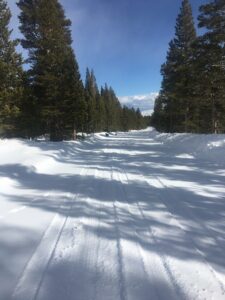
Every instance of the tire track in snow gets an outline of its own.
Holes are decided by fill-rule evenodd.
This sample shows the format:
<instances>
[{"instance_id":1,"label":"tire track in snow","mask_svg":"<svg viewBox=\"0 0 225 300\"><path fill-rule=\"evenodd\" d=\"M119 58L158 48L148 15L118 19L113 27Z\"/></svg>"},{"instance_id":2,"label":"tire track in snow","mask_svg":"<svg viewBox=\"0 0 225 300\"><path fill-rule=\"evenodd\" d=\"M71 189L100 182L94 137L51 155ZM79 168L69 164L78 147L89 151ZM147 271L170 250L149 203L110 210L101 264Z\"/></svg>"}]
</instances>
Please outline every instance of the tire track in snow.
<instances>
[{"instance_id":1,"label":"tire track in snow","mask_svg":"<svg viewBox=\"0 0 225 300\"><path fill-rule=\"evenodd\" d=\"M182 225L180 220L177 219L174 215L173 209L167 205L166 201L161 197L160 198L163 203L169 212L170 214L172 219L174 219L180 229L184 232L187 237L187 238L193 246L193 249L199 254L212 275L212 276L217 282L220 287L222 294L225 295L225 287L224 278L221 278L221 277L212 265L209 263L205 254L202 250L200 250L198 246L194 240L187 231L187 229ZM203 224L199 222L198 223L203 230L204 231L205 231L210 238L213 239L217 247L222 247L220 243L216 237L214 237L210 230ZM163 182L160 178L156 177L159 183L163 188L167 188L168 192L171 196L171 198L174 198L167 185L163 183ZM181 207L184 209L190 217L196 221L197 221L195 216L189 210L185 205Z\"/></svg>"},{"instance_id":2,"label":"tire track in snow","mask_svg":"<svg viewBox=\"0 0 225 300\"><path fill-rule=\"evenodd\" d=\"M119 299L117 291L114 285L117 285L116 276L112 276L113 270L108 274L104 270L108 271L108 263L103 259L112 259L111 251L112 243L106 240L101 236L100 229L101 210L103 209L99 189L102 183L98 178L98 169L94 170L90 169L92 177L90 181L88 194L92 197L86 196L79 200L82 209L82 213L76 213L76 208L74 214L69 218L61 239L57 248L45 279L40 291L38 299L59 300L63 299L72 300L76 296L77 300L84 299L111 299L109 300ZM78 220L82 226L76 231L71 230L75 221ZM105 253L106 250L109 254L107 257ZM109 251L105 247L110 247ZM102 272L105 276L103 277Z\"/></svg>"},{"instance_id":3,"label":"tire track in snow","mask_svg":"<svg viewBox=\"0 0 225 300\"><path fill-rule=\"evenodd\" d=\"M129 263L125 263L129 256L128 250L129 245L127 243L126 239L122 237L122 232L121 228L117 225L118 245L118 249L119 273L121 285L120 290L121 300L132 299L149 299L149 297L153 299L162 299L158 289L157 290L153 283L150 290L149 286L152 281L152 276L156 284L158 280L166 282L168 287L167 292L164 291L164 299L174 299L185 300L186 298L184 294L181 290L168 266L164 257L160 257L156 255L154 258L154 262L151 262L150 267L151 269L154 265L154 270L149 275L148 269L149 269L146 265L146 255L145 255L141 245L137 242L133 243L132 247L136 246L136 249L139 255L137 259L139 262L137 266L139 268L139 272L146 275L146 278L143 277L142 278L141 288L134 289L135 284L132 279L131 275L132 271L130 268ZM131 217L135 225L135 235L138 240L136 221L137 216L132 214L126 191L120 177L114 178L113 173L121 175L122 171L126 176L126 172L120 168L113 166L114 159L112 155L111 159L112 163L112 174L111 181L116 180L120 183L121 189L117 196L120 199L121 203L125 203L128 207L126 210ZM114 201L115 219L116 220L115 225L120 223L119 212L119 208L116 204L117 201ZM146 220L137 202L137 207L144 222L146 225ZM147 228L150 234L154 243L155 241L151 228ZM148 283L145 282L148 277ZM129 232L132 228L128 228ZM142 269L140 271L140 263ZM125 201L121 199L124 197ZM158 276L154 275L158 273ZM146 286L144 286L144 280ZM127 181L129 179L126 177ZM134 255L137 256L137 253ZM153 259L153 255L151 258Z\"/></svg>"},{"instance_id":4,"label":"tire track in snow","mask_svg":"<svg viewBox=\"0 0 225 300\"><path fill-rule=\"evenodd\" d=\"M103 279L101 273L105 272L106 265L104 261L102 261L101 256L105 259L105 254L103 251L106 249L102 249L101 245L103 244L103 238L100 232L100 223L102 212L104 207L104 203L101 203L100 198L101 200L101 183L99 173L100 173L98 169L95 169L95 173L94 177L96 180L96 185L91 187L95 190L96 199L90 199L93 203L92 205L94 210L95 216L94 225L95 223L95 230L96 234L94 237L93 233L87 232L88 237L90 234L91 242L87 243L87 240L84 241L86 248L87 256L86 254L84 258L86 261L86 257L89 256L91 257L91 263L89 267L90 271L93 267L93 271L91 271L91 275L86 273L85 276L88 280L88 281L83 282L86 290L89 290L89 296L84 299L94 300L99 299L114 299L118 298L118 294L115 295L114 287L111 286L110 291L108 289L108 293L111 292L111 295L103 294L105 288L103 284L107 282L109 274L105 274L104 282L102 282ZM89 215L89 225L91 225L91 220L93 217L93 215ZM112 281L110 279L110 285L112 285ZM109 260L113 258L109 256ZM83 299L83 297L79 298L77 299ZM109 244L108 240L106 243ZM111 279L115 279L115 277ZM86 287L88 284L88 288ZM91 247L88 246L91 245Z\"/></svg>"},{"instance_id":5,"label":"tire track in snow","mask_svg":"<svg viewBox=\"0 0 225 300\"><path fill-rule=\"evenodd\" d=\"M84 204L91 205L91 209L86 217L81 217L79 220L82 226L82 233L80 233L80 237L77 237L77 244L73 243L71 246L71 250L75 250L75 244L77 248L77 251L72 251L74 252L70 258L71 263L74 265L68 277L69 283L68 287L67 294L70 294L69 299L74 299L74 295L76 294L77 299L96 299L98 271L98 265L100 238L98 233L99 227L101 208L99 205L99 200L94 197L95 193L99 188L99 184L97 179L99 171L95 169L92 182L95 183L89 187L92 190L93 198L86 198L82 199ZM96 235L90 230L95 227Z\"/></svg>"},{"instance_id":6,"label":"tire track in snow","mask_svg":"<svg viewBox=\"0 0 225 300\"><path fill-rule=\"evenodd\" d=\"M109 241L102 236L102 230L104 230L106 221L114 224L115 228L115 217L112 221L111 217L115 214L115 209L114 205L99 200L99 205L98 209L99 213L98 217L99 221L99 225L97 230L98 240L96 265L95 266L96 274L95 287L95 291L93 294L92 300L101 299L110 299L112 300L121 298L120 280L118 278L115 268L115 262L119 263L117 258L118 256L118 252L120 251L118 243L118 232L114 229L116 237L116 241L114 240ZM104 185L100 184L98 188L99 199L104 199L104 192L105 194ZM108 175L110 180L112 180L111 168L110 172L104 173L106 179ZM116 269L118 270L120 269L119 264ZM118 272L123 276L122 275L122 270ZM105 217L108 220L104 220Z\"/></svg>"},{"instance_id":7,"label":"tire track in snow","mask_svg":"<svg viewBox=\"0 0 225 300\"><path fill-rule=\"evenodd\" d=\"M185 237L186 248L188 249L191 247L187 243L191 244L193 249L195 249L195 256L200 258L195 262L196 259L193 257L192 263L185 262L185 259L180 260L176 253L171 256L165 256L166 261L169 268L168 270L175 279L178 285L182 288L185 299L205 299L205 295L209 292L210 298L212 300L224 299L224 289L221 281L216 278L216 274L212 274L213 271L204 259L201 259L200 249L196 249L196 245L188 239L188 232L185 232L187 239ZM176 230L179 229L181 237L184 229L174 217L169 209L161 198L161 190L159 196L160 196L159 200L161 200L162 204L160 208L160 213L158 217L169 219L169 224L171 222ZM156 224L156 231L153 226L152 234L155 238L158 245L162 250L161 252L165 252L166 248L163 249L160 240L160 235L157 234L166 234L164 229L164 233L159 231ZM145 218L145 214L147 212L146 219L149 211L145 209L147 208L142 209L140 203L139 206L143 213ZM146 186L150 187L152 185L148 182L146 182ZM192 278L190 277L195 275L195 272L199 275ZM139 175L144 178L143 182L146 181L145 176ZM172 241L171 239L168 251L171 245ZM150 219L152 214L150 213ZM186 276L187 273L190 276ZM201 290L201 285L203 287ZM194 289L194 294L192 292ZM199 267L200 273L198 270ZM158 196L158 194L154 195Z\"/></svg>"},{"instance_id":8,"label":"tire track in snow","mask_svg":"<svg viewBox=\"0 0 225 300\"><path fill-rule=\"evenodd\" d=\"M152 299L187 299L176 280L172 273L166 260L165 256L160 255L151 255L149 262L149 257L140 244L136 242L137 246L139 252L143 270L149 280L149 284L153 290ZM121 178L122 172L125 177L128 185L129 182L127 174L124 169L118 169L119 179L125 200L128 207L128 211L132 218L134 222L135 232L136 238L139 239L138 232L140 233L139 227L137 223L137 214L132 212L131 205L129 202L129 197L126 190ZM136 199L135 203L141 217L142 221L141 227L145 227L148 234L147 238L151 240L154 245L158 244L157 243L155 237L149 225L146 226L149 222L145 216L143 211L140 206L138 201ZM161 289L161 286L157 286L158 281L159 279L167 286L166 291ZM148 290L148 298L150 292Z\"/></svg>"},{"instance_id":9,"label":"tire track in snow","mask_svg":"<svg viewBox=\"0 0 225 300\"><path fill-rule=\"evenodd\" d=\"M156 290L155 286L152 286L152 279L149 274L148 269L146 265L144 256L142 248L140 244L136 241L135 243L135 247L137 251L136 254L137 252L140 262L142 271L140 272L143 272L145 278L147 278L149 289L145 295L147 295L155 298L151 298L153 299L159 299L158 291ZM127 205L128 206L127 210L131 217L133 218L134 216L132 212L131 213L130 203L129 205L127 194L125 190L122 182L120 177L121 173L119 173L118 178L120 182L122 191ZM134 230L135 228L134 232L137 240L138 240L138 234L139 230L138 229L138 225L137 227L135 223ZM137 274L140 276L141 276L141 274ZM140 293L141 291L139 290L138 292ZM143 289L143 286L140 288ZM133 299L132 295L131 296ZM153 296L152 294L153 292Z\"/></svg>"},{"instance_id":10,"label":"tire track in snow","mask_svg":"<svg viewBox=\"0 0 225 300\"><path fill-rule=\"evenodd\" d=\"M208 285L200 291L199 287L195 289L194 296L193 293L194 289L192 285L184 276L185 274L183 270L180 270L179 265L177 265L177 261L171 258L167 258L164 254L163 256L164 266L172 280L177 287L182 287L182 292L184 299L193 299L193 297L196 299L202 300L206 291L207 291ZM196 250L196 255L204 262L203 267L200 263L198 268L205 268L204 273L204 277L206 273L210 277L211 273L211 278L216 280L217 288L215 285L211 292L213 294L215 289L217 291L219 286L221 293L217 293L216 298L210 298L216 300L224 300L224 290L222 286L220 281L216 278L215 274L212 274L212 269L210 269L208 264L199 252L194 243L192 239L190 239L186 231L176 218L173 215L163 199L161 193L157 194L158 198L161 202L164 207L164 213L166 213L168 218L173 221L172 223L176 225L176 226L180 232L184 232L187 237L186 242L192 243L192 248ZM159 249L161 249L161 252L166 251L163 249L161 247L158 242L157 232L151 230L151 227L150 231L154 239L155 243L159 245ZM142 175L140 175L146 183L146 188L151 188L150 182ZM139 203L138 205L143 215L143 218L146 218L146 222L148 219ZM194 275L193 267L197 270L194 264L192 269L187 272ZM197 281L199 283L202 279L200 276ZM161 212L163 212L163 208L161 206ZM190 276L188 276L188 280L190 280ZM204 279L208 279L207 275ZM187 244L187 249L190 248ZM126 175L129 182L127 173ZM196 283L194 281L194 286ZM185 265L182 266L185 267Z\"/></svg>"},{"instance_id":11,"label":"tire track in snow","mask_svg":"<svg viewBox=\"0 0 225 300\"><path fill-rule=\"evenodd\" d=\"M176 299L181 300L181 299L185 300L186 296L182 290L173 274L170 269L169 265L165 256L161 254L162 255L155 255L153 260L153 254L150 260L152 260L149 267L146 267L147 263L149 264L148 258L141 245L136 242L139 254L140 254L140 258L144 272L149 279L149 283L151 283L153 277L155 284L159 280L167 284L168 288L166 292L162 290L160 285L158 289L152 286L155 292L154 291L153 300L156 296L159 299L171 299L175 300ZM136 226L135 234L138 239L137 229L138 231L137 220L137 215L132 212L131 206L128 200L129 199L124 185L121 179L122 172L126 179L128 185L129 181L126 171L122 168L116 167L115 170L119 173L118 180L121 185L122 193L125 199L125 201L128 207L127 211L135 222L135 228ZM145 228L146 227L149 222L140 206L139 202L135 198L135 202ZM154 246L158 244L155 237L150 225L147 226L148 237L152 240ZM122 145L126 145L126 143L122 143ZM112 161L115 160L111 156ZM140 195L136 195L137 198ZM154 271L151 271L153 267ZM149 290L148 292L148 298L149 296Z\"/></svg>"},{"instance_id":12,"label":"tire track in snow","mask_svg":"<svg viewBox=\"0 0 225 300\"><path fill-rule=\"evenodd\" d=\"M64 228L68 219L68 215L63 217L60 213L56 213L52 221L44 233L38 245L31 258L27 264L13 292L12 296L12 300L36 300L45 276L45 275L53 257L61 236ZM49 249L47 255L46 253L46 249ZM82 169L80 176L84 170ZM77 195L76 195L73 200L74 201Z\"/></svg>"},{"instance_id":13,"label":"tire track in snow","mask_svg":"<svg viewBox=\"0 0 225 300\"><path fill-rule=\"evenodd\" d=\"M119 227L119 223L120 221L118 215L115 196L115 188L113 183L114 179L113 174L114 173L113 168L112 161L113 163L113 158L110 154L110 152L106 153L103 149L103 152L106 156L106 158L111 166L110 169L111 192L111 195L113 195L112 211L114 220L113 221L114 226L115 230L116 241L117 257L117 261L118 265L117 268L118 276L119 294L120 300L127 300L125 285L124 269L123 262L123 251L121 243L121 236ZM109 148L109 141L107 141L107 148Z\"/></svg>"},{"instance_id":14,"label":"tire track in snow","mask_svg":"<svg viewBox=\"0 0 225 300\"><path fill-rule=\"evenodd\" d=\"M121 242L119 227L118 222L119 224L119 220L117 210L115 196L113 202L112 204L112 208L113 222L115 229L116 242L117 256L117 264L118 262L117 268L118 276L119 294L120 300L127 300L125 288L125 283L123 265L123 258ZM111 165L110 172L110 180L112 184L111 185L111 192L110 190L111 195L116 196L113 194L115 194L115 190L112 181L113 183L113 169ZM97 281L96 283L95 290L97 295L99 293L97 285ZM103 151L109 162L109 154Z\"/></svg>"},{"instance_id":15,"label":"tire track in snow","mask_svg":"<svg viewBox=\"0 0 225 300\"><path fill-rule=\"evenodd\" d=\"M173 277L175 281L175 286L176 284L180 290L182 288L183 298L190 299L205 299L208 290L210 299L212 300L224 299L223 289L218 289L219 282L214 277L210 272L209 268L201 258L201 256L196 248L197 247L189 247L194 243L190 243L189 239L184 237L182 228L174 217L170 212L170 211L159 197L159 205L157 205L159 210L158 218L162 218L162 220L169 221L171 224L175 234L178 233L178 237L183 244L183 247L185 244L186 249L193 248L195 251L194 255L191 256L190 263L184 258L181 258L176 253L172 253L172 255L168 255L164 252L168 249L163 247L163 238L166 238L166 229L161 232L158 230L157 225L152 227L149 225L152 233L157 245L156 250L159 249L161 253L165 253L164 256L166 261L165 270L169 271L169 276ZM144 218L149 222L149 212L140 202L138 204L144 215ZM168 251L173 248L173 235L171 235L171 240L169 240ZM214 289L210 289L210 281L215 282L211 285L215 288ZM146 182L146 187L150 188L152 185ZM201 291L200 286L205 285ZM149 207L150 210L155 208L152 205L152 208ZM194 277L195 272L199 274ZM143 182L146 181L144 175L143 178L144 178ZM173 233L168 230L168 234ZM158 196L157 192L154 196ZM153 213L153 221L155 217ZM152 214L150 212L150 219ZM161 190L159 194L163 191ZM166 297L162 299L167 299ZM177 251L182 251L182 247L181 250ZM199 267L200 273L198 270ZM194 276L192 279L191 276ZM179 239L177 240L179 243Z\"/></svg>"},{"instance_id":16,"label":"tire track in snow","mask_svg":"<svg viewBox=\"0 0 225 300\"><path fill-rule=\"evenodd\" d=\"M121 232L119 222L120 224L120 220L118 212L118 208L116 204L117 200L116 196L116 189L114 183L114 174L113 163L112 163L114 159L110 154L110 152L106 153L103 149L103 153L107 156L106 157L111 166L110 169L111 192L111 196L113 196L112 206L113 222L115 230L116 241L117 257L117 264L118 262L117 269L118 276L119 294L120 300L126 300L128 299L127 295L126 286L125 272L124 267L124 258L123 260L124 252L122 241ZM107 147L109 147L109 143L107 140Z\"/></svg>"},{"instance_id":17,"label":"tire track in snow","mask_svg":"<svg viewBox=\"0 0 225 300\"><path fill-rule=\"evenodd\" d=\"M58 214L56 214L51 223L45 232L38 246L30 260L27 265L21 277L18 282L16 287L13 293L12 298L14 300L34 300L36 299L45 274L54 252L56 248L63 229L66 223L67 219L63 217ZM46 249L49 249L47 255L46 253ZM49 248L49 243L51 244Z\"/></svg>"},{"instance_id":18,"label":"tire track in snow","mask_svg":"<svg viewBox=\"0 0 225 300\"><path fill-rule=\"evenodd\" d=\"M123 250L121 240L121 236L119 228L119 225L118 225L120 221L118 215L116 203L114 201L113 205L115 221L116 240L117 246L118 264L119 286L120 284L120 300L126 300L127 298L126 286L125 282L124 267L123 254Z\"/></svg>"}]
</instances>

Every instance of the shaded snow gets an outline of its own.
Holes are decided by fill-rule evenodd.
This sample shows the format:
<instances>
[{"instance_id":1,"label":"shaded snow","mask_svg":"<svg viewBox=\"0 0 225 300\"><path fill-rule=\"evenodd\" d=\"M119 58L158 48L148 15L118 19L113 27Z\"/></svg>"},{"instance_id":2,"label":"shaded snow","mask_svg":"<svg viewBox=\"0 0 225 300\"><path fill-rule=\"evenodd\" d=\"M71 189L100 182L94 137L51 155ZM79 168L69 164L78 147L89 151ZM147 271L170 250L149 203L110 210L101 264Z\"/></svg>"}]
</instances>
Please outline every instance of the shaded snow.
<instances>
[{"instance_id":1,"label":"shaded snow","mask_svg":"<svg viewBox=\"0 0 225 300\"><path fill-rule=\"evenodd\" d=\"M220 163L225 163L225 135L216 135L210 134L206 135L202 134L165 134L167 133L160 134L155 131L155 139L162 142L166 146L172 148L175 152L178 151L182 153L178 155L183 155L190 158L194 157L198 159L217 162Z\"/></svg>"},{"instance_id":2,"label":"shaded snow","mask_svg":"<svg viewBox=\"0 0 225 300\"><path fill-rule=\"evenodd\" d=\"M19 140L0 140L0 300L97 300L126 300L209 299L216 300L225 299L225 135L160 134L152 129L127 133L119 133L106 138L104 134L98 134L84 142L68 142L56 143Z\"/></svg>"}]
</instances>

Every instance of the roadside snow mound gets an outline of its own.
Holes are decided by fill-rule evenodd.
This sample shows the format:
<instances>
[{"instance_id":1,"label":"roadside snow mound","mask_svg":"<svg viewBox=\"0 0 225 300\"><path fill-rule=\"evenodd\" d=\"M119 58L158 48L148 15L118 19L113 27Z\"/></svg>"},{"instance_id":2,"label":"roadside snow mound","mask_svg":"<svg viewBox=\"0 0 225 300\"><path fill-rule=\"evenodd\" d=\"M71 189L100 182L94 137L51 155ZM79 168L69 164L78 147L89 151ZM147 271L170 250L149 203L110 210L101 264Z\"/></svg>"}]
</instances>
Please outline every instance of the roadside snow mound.
<instances>
[{"instance_id":1,"label":"roadside snow mound","mask_svg":"<svg viewBox=\"0 0 225 300\"><path fill-rule=\"evenodd\" d=\"M190 159L194 158L219 163L225 164L225 134L214 135L212 134L197 134L175 133L160 133L150 127L146 129L139 131L134 130L129 133L131 133L147 139L154 139L167 147L172 156L175 153L178 157ZM97 133L92 138L87 140L84 142L62 142L60 147L53 147L54 143L48 143L42 142L42 146L41 149L36 147L38 142L14 139L15 140L0 140L0 163L10 163L21 162L30 166L31 160L35 166L38 166L38 162L43 158L43 149L46 155L51 153L51 157L57 157L58 153L62 154L63 149L71 145L71 143L82 144L82 149L87 144L92 143L99 139L106 139L105 133ZM115 135L115 132L110 135ZM8 161L9 157L11 161Z\"/></svg>"},{"instance_id":2,"label":"roadside snow mound","mask_svg":"<svg viewBox=\"0 0 225 300\"><path fill-rule=\"evenodd\" d=\"M174 134L168 133L160 133L150 128L149 131L149 137L153 138L167 146L169 151L173 153L177 153L178 156L186 158L194 158L198 159L207 160L213 162L225 164L225 134L217 134L219 135L211 134L190 134L172 133Z\"/></svg>"}]
</instances>

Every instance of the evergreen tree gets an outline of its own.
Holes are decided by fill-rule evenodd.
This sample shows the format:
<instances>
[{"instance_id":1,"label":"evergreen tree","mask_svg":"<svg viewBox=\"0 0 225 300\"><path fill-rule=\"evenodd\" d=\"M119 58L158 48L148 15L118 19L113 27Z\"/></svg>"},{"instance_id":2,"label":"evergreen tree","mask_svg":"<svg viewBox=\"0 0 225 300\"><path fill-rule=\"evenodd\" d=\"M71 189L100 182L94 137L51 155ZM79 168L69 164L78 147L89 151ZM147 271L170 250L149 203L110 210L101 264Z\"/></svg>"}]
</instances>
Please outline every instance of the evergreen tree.
<instances>
[{"instance_id":1,"label":"evergreen tree","mask_svg":"<svg viewBox=\"0 0 225 300\"><path fill-rule=\"evenodd\" d=\"M224 0L215 0L208 3L210 4L202 5L200 8L200 13L201 13L198 19L199 21L199 26L200 28L205 27L209 31L204 34L204 38L210 42L220 46L222 50L224 50L225 44L225 4Z\"/></svg>"},{"instance_id":2,"label":"evergreen tree","mask_svg":"<svg viewBox=\"0 0 225 300\"><path fill-rule=\"evenodd\" d=\"M224 0L216 0L200 7L199 27L207 29L206 30L205 34L199 38L196 44L195 55L195 64L198 74L200 74L198 82L196 86L196 93L200 99L201 96L204 100L200 108L200 121L201 131L206 132L218 133L219 132L225 132L225 4Z\"/></svg>"},{"instance_id":3,"label":"evergreen tree","mask_svg":"<svg viewBox=\"0 0 225 300\"><path fill-rule=\"evenodd\" d=\"M135 113L136 113L136 129L139 130L143 128L144 123L144 119L139 108L138 108Z\"/></svg>"},{"instance_id":4,"label":"evergreen tree","mask_svg":"<svg viewBox=\"0 0 225 300\"><path fill-rule=\"evenodd\" d=\"M105 126L105 130L109 132L109 131L113 130L111 129L112 125L112 121L110 112L112 107L111 106L109 93L109 89L107 85L106 83L104 89L102 86L101 91L101 96L104 102L105 112L105 117L106 121Z\"/></svg>"},{"instance_id":5,"label":"evergreen tree","mask_svg":"<svg viewBox=\"0 0 225 300\"><path fill-rule=\"evenodd\" d=\"M24 72L23 85L23 100L21 104L21 110L19 120L20 129L20 133L21 137L28 138L34 138L40 134L41 134L40 126L39 113L33 93L33 91L32 87L30 83L28 72Z\"/></svg>"},{"instance_id":6,"label":"evergreen tree","mask_svg":"<svg viewBox=\"0 0 225 300\"><path fill-rule=\"evenodd\" d=\"M29 78L34 101L39 115L41 131L43 133L49 132L52 141L62 140L64 135L71 135L73 130L79 125L77 121L79 106L83 106L82 98L84 97L83 90L83 86L81 81L77 62L73 51L71 47L72 42L70 29L71 21L65 18L64 10L58 0L19 0L18 5L21 10L19 18L21 24L20 29L24 36L21 42L23 47L28 50L29 56L28 62L30 63Z\"/></svg>"},{"instance_id":7,"label":"evergreen tree","mask_svg":"<svg viewBox=\"0 0 225 300\"><path fill-rule=\"evenodd\" d=\"M9 136L19 134L19 122L18 124L21 108L21 104L23 92L22 82L23 82L22 60L20 55L16 51L16 47L18 42L10 39L10 36L13 30L9 30L9 23L11 18L11 14L6 2L5 0L0 0L0 131Z\"/></svg>"},{"instance_id":8,"label":"evergreen tree","mask_svg":"<svg viewBox=\"0 0 225 300\"><path fill-rule=\"evenodd\" d=\"M129 130L129 122L130 124L129 115L129 108L126 106L124 106L122 110L121 120L122 128L121 127L122 131L126 131L125 132Z\"/></svg>"},{"instance_id":9,"label":"evergreen tree","mask_svg":"<svg viewBox=\"0 0 225 300\"><path fill-rule=\"evenodd\" d=\"M106 126L106 109L105 107L104 100L100 93L97 94L96 103L96 131L100 132L105 130Z\"/></svg>"},{"instance_id":10,"label":"evergreen tree","mask_svg":"<svg viewBox=\"0 0 225 300\"><path fill-rule=\"evenodd\" d=\"M96 131L97 123L96 125L97 117L97 113L96 109L97 103L97 98L99 93L94 72L92 69L91 73L87 67L86 75L85 88L86 97L87 109L87 131L90 132L94 132Z\"/></svg>"},{"instance_id":11,"label":"evergreen tree","mask_svg":"<svg viewBox=\"0 0 225 300\"><path fill-rule=\"evenodd\" d=\"M132 129L138 130L146 128L148 126L150 126L149 117L143 117L140 111L140 109L135 110L134 108L129 108L126 106L125 105L122 109L121 120L121 129L124 131L128 131Z\"/></svg>"},{"instance_id":12,"label":"evergreen tree","mask_svg":"<svg viewBox=\"0 0 225 300\"><path fill-rule=\"evenodd\" d=\"M106 130L109 131L116 131L120 129L121 127L121 116L122 110L121 105L112 87L108 87L106 83L104 90L103 88L101 94L104 100L105 105L106 117Z\"/></svg>"},{"instance_id":13,"label":"evergreen tree","mask_svg":"<svg viewBox=\"0 0 225 300\"><path fill-rule=\"evenodd\" d=\"M162 66L161 71L163 78L161 91L158 100L158 111L155 111L154 119L156 124L160 122L162 128L166 128L167 131L190 131L192 126L190 118L190 112L192 108L192 72L191 64L193 55L192 45L196 38L196 33L190 4L188 0L183 0L180 12L177 19L175 30L175 38L170 43L166 63ZM158 117L163 118L161 121L157 121Z\"/></svg>"},{"instance_id":14,"label":"evergreen tree","mask_svg":"<svg viewBox=\"0 0 225 300\"><path fill-rule=\"evenodd\" d=\"M64 113L63 117L64 125L67 130L67 136L70 136L71 130L76 132L80 130L83 132L87 117L86 116L87 107L85 100L85 92L84 87L82 81L80 77L79 68L76 60L75 55L71 48L71 53L68 58L67 64L67 68L64 69L64 74L65 78L63 82L64 83L62 92L63 94L62 99L64 99L63 107L64 109L63 113Z\"/></svg>"},{"instance_id":15,"label":"evergreen tree","mask_svg":"<svg viewBox=\"0 0 225 300\"><path fill-rule=\"evenodd\" d=\"M154 112L151 119L151 125L155 126L156 129L160 131L168 131L169 123L169 116L172 115L168 113L165 108L166 108L166 99L165 94L163 90L161 90L161 91L157 98L155 99Z\"/></svg>"},{"instance_id":16,"label":"evergreen tree","mask_svg":"<svg viewBox=\"0 0 225 300\"><path fill-rule=\"evenodd\" d=\"M107 132L114 131L123 130L127 131L131 129L140 129L148 125L141 114L139 109L136 110L127 108L128 107L122 108L120 103L113 89L105 84L105 88L101 88L101 93L99 91L93 69L90 73L88 68L86 72L85 88L87 109L87 119L86 130L88 133L92 132L109 131Z\"/></svg>"}]
</instances>

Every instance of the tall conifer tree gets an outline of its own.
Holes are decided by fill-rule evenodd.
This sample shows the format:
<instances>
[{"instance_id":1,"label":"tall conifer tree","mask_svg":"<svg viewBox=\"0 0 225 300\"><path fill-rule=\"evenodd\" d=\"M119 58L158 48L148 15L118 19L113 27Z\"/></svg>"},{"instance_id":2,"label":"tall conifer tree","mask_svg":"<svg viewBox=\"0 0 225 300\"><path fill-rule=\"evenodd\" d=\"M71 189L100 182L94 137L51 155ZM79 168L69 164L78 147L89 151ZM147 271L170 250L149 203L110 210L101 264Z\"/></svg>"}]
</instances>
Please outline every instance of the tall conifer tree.
<instances>
[{"instance_id":1,"label":"tall conifer tree","mask_svg":"<svg viewBox=\"0 0 225 300\"><path fill-rule=\"evenodd\" d=\"M225 132L225 4L224 0L214 0L209 3L200 7L199 27L207 29L206 30L205 34L199 38L196 47L196 67L199 74L200 74L198 88L202 93L202 97L205 99L201 109L201 127L203 128L203 132L213 132L211 133Z\"/></svg>"},{"instance_id":2,"label":"tall conifer tree","mask_svg":"<svg viewBox=\"0 0 225 300\"><path fill-rule=\"evenodd\" d=\"M158 98L158 103L161 102L161 110L155 111L154 120L158 118L163 118L160 123L168 131L189 131L190 123L189 117L192 104L191 101L192 97L191 88L191 79L192 75L191 71L192 49L192 45L196 38L196 33L193 19L191 6L188 0L183 0L182 3L180 12L177 19L175 30L175 38L170 43L166 63L162 66L161 71L163 77L162 88L160 94L160 101Z\"/></svg>"},{"instance_id":3,"label":"tall conifer tree","mask_svg":"<svg viewBox=\"0 0 225 300\"><path fill-rule=\"evenodd\" d=\"M16 52L16 47L19 42L9 39L12 32L9 28L9 23L11 18L11 14L6 2L5 0L0 0L0 130L4 132L8 136L18 134L18 120L20 113L22 96L23 92L22 82L23 78L22 63L21 55Z\"/></svg>"},{"instance_id":4,"label":"tall conifer tree","mask_svg":"<svg viewBox=\"0 0 225 300\"><path fill-rule=\"evenodd\" d=\"M87 110L87 131L90 132L95 132L97 127L97 110L96 112L97 106L97 98L99 93L97 84L96 79L94 73L94 72L92 69L91 71L87 68L86 72L85 89L86 96Z\"/></svg>"},{"instance_id":5,"label":"tall conifer tree","mask_svg":"<svg viewBox=\"0 0 225 300\"><path fill-rule=\"evenodd\" d=\"M29 51L29 57L28 61L30 65L29 75L34 96L39 113L42 128L42 132L49 132L51 140L62 140L63 136L69 130L72 134L72 130L77 124L77 114L78 106L82 103L81 99L84 97L82 84L75 56L71 46L72 42L70 29L71 21L65 18L64 10L58 0L21 0L17 2L21 12L19 17L21 25L20 29L24 36L22 42L22 46Z\"/></svg>"}]
</instances>

